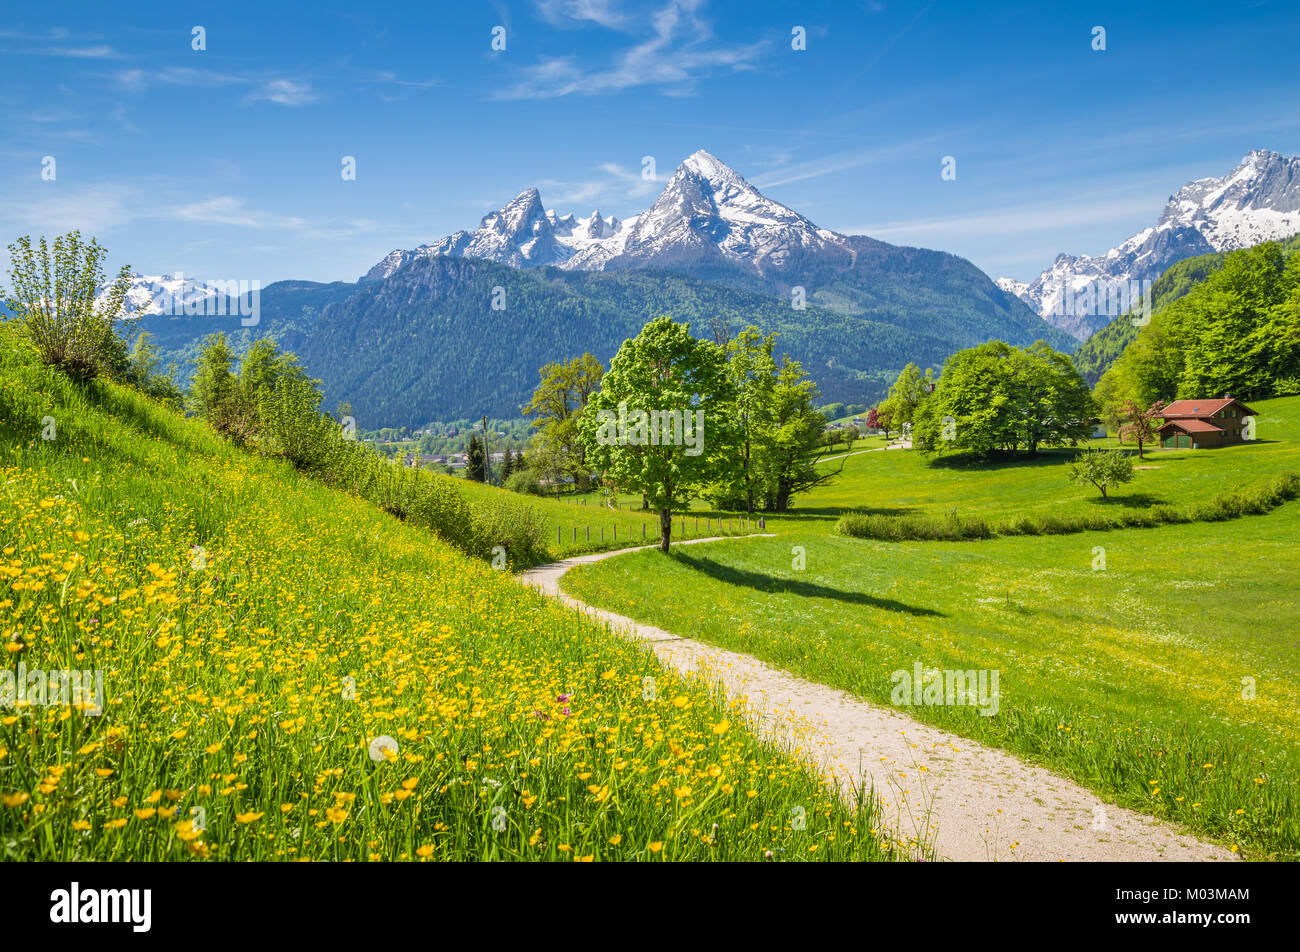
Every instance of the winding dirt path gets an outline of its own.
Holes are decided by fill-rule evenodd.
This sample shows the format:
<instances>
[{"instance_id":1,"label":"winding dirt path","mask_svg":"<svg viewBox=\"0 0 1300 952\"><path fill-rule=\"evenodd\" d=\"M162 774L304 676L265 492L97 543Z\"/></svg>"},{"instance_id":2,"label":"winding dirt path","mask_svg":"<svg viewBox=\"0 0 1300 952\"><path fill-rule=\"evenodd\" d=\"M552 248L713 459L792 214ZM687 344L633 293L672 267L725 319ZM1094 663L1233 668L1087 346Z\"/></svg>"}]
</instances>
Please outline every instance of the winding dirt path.
<instances>
[{"instance_id":1,"label":"winding dirt path","mask_svg":"<svg viewBox=\"0 0 1300 952\"><path fill-rule=\"evenodd\" d=\"M623 635L645 641L665 664L722 684L730 698L743 700L762 734L788 744L846 784L873 786L899 839L929 842L941 858L964 861L1011 860L1057 861L1230 861L1239 858L1226 848L1200 840L1164 822L1103 801L1079 785L997 749L987 747L840 691L778 670L750 656L706 645L586 604L563 593L559 582L569 569L653 546L644 546L580 556L523 571L520 580L612 626ZM681 545L737 540L719 537L682 541Z\"/></svg>"}]
</instances>

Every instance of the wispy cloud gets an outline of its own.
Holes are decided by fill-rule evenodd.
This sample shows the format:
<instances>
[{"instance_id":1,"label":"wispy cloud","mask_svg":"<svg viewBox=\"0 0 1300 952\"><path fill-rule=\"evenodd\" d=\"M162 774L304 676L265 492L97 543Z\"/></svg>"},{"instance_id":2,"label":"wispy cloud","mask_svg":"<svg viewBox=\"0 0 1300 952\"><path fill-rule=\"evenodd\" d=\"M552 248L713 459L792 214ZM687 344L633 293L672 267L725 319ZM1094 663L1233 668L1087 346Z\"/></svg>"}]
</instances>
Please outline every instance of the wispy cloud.
<instances>
[{"instance_id":1,"label":"wispy cloud","mask_svg":"<svg viewBox=\"0 0 1300 952\"><path fill-rule=\"evenodd\" d=\"M169 212L169 216L178 220L206 224L226 225L258 229L274 228L281 229L300 229L306 226L305 220L295 216L281 216L250 208L244 200L233 196L226 195L173 207Z\"/></svg>"},{"instance_id":2,"label":"wispy cloud","mask_svg":"<svg viewBox=\"0 0 1300 952\"><path fill-rule=\"evenodd\" d=\"M642 202L645 198L658 192L664 186L661 181L643 179L639 168L631 170L614 163L604 163L596 167L601 176L576 180L561 180L547 179L537 182L546 204L562 211L574 209L584 214L592 207L619 208L626 209L630 204Z\"/></svg>"},{"instance_id":3,"label":"wispy cloud","mask_svg":"<svg viewBox=\"0 0 1300 952\"><path fill-rule=\"evenodd\" d=\"M756 188L771 188L834 174L867 165L887 162L901 156L912 155L923 148L941 140L943 136L937 134L920 138L893 142L887 145L863 149L843 151L827 156L785 164L749 179Z\"/></svg>"},{"instance_id":4,"label":"wispy cloud","mask_svg":"<svg viewBox=\"0 0 1300 952\"><path fill-rule=\"evenodd\" d=\"M625 24L610 4L588 1L555 5L571 9L570 18L587 20L614 29L624 30L645 38L596 64L570 56L545 58L523 69L517 81L494 96L499 99L541 99L575 95L605 94L643 86L659 87L667 95L691 95L700 79L717 70L748 70L766 45L765 40L746 45L727 45L716 42L711 26L701 17L702 0L671 0L664 6Z\"/></svg>"},{"instance_id":5,"label":"wispy cloud","mask_svg":"<svg viewBox=\"0 0 1300 952\"><path fill-rule=\"evenodd\" d=\"M958 216L874 223L843 229L850 233L867 234L872 237L935 242L938 238L951 239L980 238L995 235L1005 236L1026 235L1072 227L1110 223L1143 216L1153 219L1159 213L1159 202L1154 203L1149 195L1135 195L1131 197L1106 199L1096 196L1083 196L1063 201L1031 203L976 212Z\"/></svg>"},{"instance_id":6,"label":"wispy cloud","mask_svg":"<svg viewBox=\"0 0 1300 952\"><path fill-rule=\"evenodd\" d=\"M264 100L290 107L302 106L316 101L319 97L309 80L251 74L226 73L193 67L170 67L154 71L133 68L120 71L112 76L117 85L128 92L139 93L155 85L198 87L246 86L252 89L242 98L245 105Z\"/></svg>"},{"instance_id":7,"label":"wispy cloud","mask_svg":"<svg viewBox=\"0 0 1300 952\"><path fill-rule=\"evenodd\" d=\"M613 0L539 0L537 7L543 18L551 24L561 26L578 25L584 22L591 22L607 28L621 30L629 28L634 19Z\"/></svg>"},{"instance_id":8,"label":"wispy cloud","mask_svg":"<svg viewBox=\"0 0 1300 952\"><path fill-rule=\"evenodd\" d=\"M253 102L264 100L290 107L302 106L315 101L318 97L313 91L310 83L286 79L276 79L263 84L261 88L245 97L245 102Z\"/></svg>"},{"instance_id":9,"label":"wispy cloud","mask_svg":"<svg viewBox=\"0 0 1300 952\"><path fill-rule=\"evenodd\" d=\"M123 54L117 52L110 45L103 44L94 46L76 47L47 47L40 50L33 51L47 55L79 58L98 59L120 58Z\"/></svg>"}]
</instances>

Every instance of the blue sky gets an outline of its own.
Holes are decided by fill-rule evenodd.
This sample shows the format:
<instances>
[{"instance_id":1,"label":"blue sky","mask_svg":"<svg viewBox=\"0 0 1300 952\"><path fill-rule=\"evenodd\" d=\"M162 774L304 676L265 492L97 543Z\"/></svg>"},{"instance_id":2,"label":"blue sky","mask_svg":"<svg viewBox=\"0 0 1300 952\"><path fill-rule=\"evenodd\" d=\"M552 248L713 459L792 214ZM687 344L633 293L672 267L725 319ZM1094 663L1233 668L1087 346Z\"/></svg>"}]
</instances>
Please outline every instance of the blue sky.
<instances>
[{"instance_id":1,"label":"blue sky","mask_svg":"<svg viewBox=\"0 0 1300 952\"><path fill-rule=\"evenodd\" d=\"M1022 3L918 2L798 3L578 0L471 3L322 3L296 11L265 3L133 3L125 13L98 3L35 4L11 4L0 34L6 76L0 90L0 238L81 228L108 245L114 265L207 278L353 280L393 247L411 247L466 227L532 184L556 210L628 216L648 206L682 157L705 147L769 195L828 228L962 254L992 275L1030 279L1060 251L1099 254L1156 219L1167 196L1190 179L1226 173L1253 147L1300 154L1300 7L1294 0L1229 3ZM642 181L641 159L654 155L659 181ZM954 182L939 177L945 154L958 160ZM357 159L355 182L339 175L344 155ZM1106 51L1092 50L1093 27L1106 28ZM191 49L195 25L206 28L206 51ZM806 28L806 50L790 48L795 25ZM505 51L490 49L495 26L505 27ZM44 156L55 157L55 180L40 177Z\"/></svg>"}]
</instances>

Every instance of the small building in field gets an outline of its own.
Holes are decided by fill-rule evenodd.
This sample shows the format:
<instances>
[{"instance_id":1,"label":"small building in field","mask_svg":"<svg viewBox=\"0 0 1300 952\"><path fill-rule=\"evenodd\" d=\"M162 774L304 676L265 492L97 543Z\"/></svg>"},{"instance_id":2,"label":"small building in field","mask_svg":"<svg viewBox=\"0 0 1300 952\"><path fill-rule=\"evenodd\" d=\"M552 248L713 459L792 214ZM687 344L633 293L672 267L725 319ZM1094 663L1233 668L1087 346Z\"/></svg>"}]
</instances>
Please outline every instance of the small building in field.
<instances>
[{"instance_id":1,"label":"small building in field","mask_svg":"<svg viewBox=\"0 0 1300 952\"><path fill-rule=\"evenodd\" d=\"M1177 400L1166 406L1160 413L1163 423L1159 430L1160 445L1165 449L1186 448L1198 449L1217 447L1243 441L1247 426L1245 419L1256 415L1254 410L1232 397L1202 400Z\"/></svg>"}]
</instances>

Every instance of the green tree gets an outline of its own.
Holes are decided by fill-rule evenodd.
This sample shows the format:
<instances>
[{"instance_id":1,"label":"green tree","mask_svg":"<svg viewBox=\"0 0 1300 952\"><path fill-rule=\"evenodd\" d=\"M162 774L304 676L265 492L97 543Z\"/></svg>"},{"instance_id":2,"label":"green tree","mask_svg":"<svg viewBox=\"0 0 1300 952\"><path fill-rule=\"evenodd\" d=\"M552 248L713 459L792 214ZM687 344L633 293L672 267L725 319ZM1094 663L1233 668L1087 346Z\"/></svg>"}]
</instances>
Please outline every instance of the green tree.
<instances>
[{"instance_id":1,"label":"green tree","mask_svg":"<svg viewBox=\"0 0 1300 952\"><path fill-rule=\"evenodd\" d=\"M190 405L193 412L207 420L218 432L242 444L251 436L252 427L251 417L240 404L238 379L232 371L234 358L224 333L217 333L205 337L190 392Z\"/></svg>"},{"instance_id":2,"label":"green tree","mask_svg":"<svg viewBox=\"0 0 1300 952\"><path fill-rule=\"evenodd\" d=\"M600 386L604 371L600 361L588 352L565 363L549 363L540 370L541 380L529 403L522 408L523 415L534 417L533 424L539 431L536 438L538 446L545 449L552 464L565 475L572 477L579 491L586 491L589 481L589 470L585 457L586 449L579 433L578 418Z\"/></svg>"},{"instance_id":3,"label":"green tree","mask_svg":"<svg viewBox=\"0 0 1300 952\"><path fill-rule=\"evenodd\" d=\"M1103 500L1107 499L1107 488L1113 485L1127 483L1133 480L1135 474L1133 462L1129 456L1121 450L1084 450L1070 464L1068 470L1068 478L1073 482L1080 484L1091 484L1099 490Z\"/></svg>"},{"instance_id":4,"label":"green tree","mask_svg":"<svg viewBox=\"0 0 1300 952\"><path fill-rule=\"evenodd\" d=\"M297 469L314 474L329 474L332 464L349 449L344 444L340 428L334 420L320 410L323 395L314 382L303 376L288 375L280 379L274 387L264 387L257 391L257 418L259 442L263 450L284 457Z\"/></svg>"},{"instance_id":5,"label":"green tree","mask_svg":"<svg viewBox=\"0 0 1300 952\"><path fill-rule=\"evenodd\" d=\"M85 381L126 364L125 344L115 331L131 282L129 266L124 265L99 303L95 303L104 279L103 262L106 252L93 238L86 244L77 229L66 235L56 237L51 248L43 235L34 248L29 235L9 245L11 287L0 294L8 307L17 317L45 363L59 367L72 379Z\"/></svg>"},{"instance_id":6,"label":"green tree","mask_svg":"<svg viewBox=\"0 0 1300 952\"><path fill-rule=\"evenodd\" d=\"M1087 438L1096 407L1087 386L1069 360L1041 341L1024 350L999 341L994 341L956 352L947 359L933 394L919 405L913 428L914 445L930 453L951 449L982 457L1024 449L1033 455L1041 445L1072 445Z\"/></svg>"},{"instance_id":7,"label":"green tree","mask_svg":"<svg viewBox=\"0 0 1300 952\"><path fill-rule=\"evenodd\" d=\"M507 447L504 452L499 474L499 478L501 485L505 485L515 470L515 466L511 448Z\"/></svg>"},{"instance_id":8,"label":"green tree","mask_svg":"<svg viewBox=\"0 0 1300 952\"><path fill-rule=\"evenodd\" d=\"M467 453L466 479L482 483L486 480L486 460L484 452L484 444L482 438L476 434L470 436Z\"/></svg>"},{"instance_id":9,"label":"green tree","mask_svg":"<svg viewBox=\"0 0 1300 952\"><path fill-rule=\"evenodd\" d=\"M284 378L306 379L306 375L293 353L279 351L277 344L272 339L262 338L252 343L242 359L238 376L237 399L242 407L256 408L261 391L275 388Z\"/></svg>"},{"instance_id":10,"label":"green tree","mask_svg":"<svg viewBox=\"0 0 1300 952\"><path fill-rule=\"evenodd\" d=\"M737 438L731 413L735 399L722 348L713 342L694 339L688 326L665 316L648 322L637 337L624 342L578 423L589 461L605 478L606 484L644 495L660 518L660 550L669 552L672 529L672 515L708 486L734 478Z\"/></svg>"},{"instance_id":11,"label":"green tree","mask_svg":"<svg viewBox=\"0 0 1300 952\"><path fill-rule=\"evenodd\" d=\"M161 362L158 348L151 343L152 335L146 331L137 336L129 352L123 377L127 382L176 410L180 410L184 402L184 394L175 381L176 367L170 364L165 371L158 370Z\"/></svg>"},{"instance_id":12,"label":"green tree","mask_svg":"<svg viewBox=\"0 0 1300 952\"><path fill-rule=\"evenodd\" d=\"M923 375L917 364L909 362L903 369L890 389L888 398L894 410L892 417L893 424L901 429L905 425L911 426L915 421L918 409L934 388L933 371L927 368Z\"/></svg>"},{"instance_id":13,"label":"green tree","mask_svg":"<svg viewBox=\"0 0 1300 952\"><path fill-rule=\"evenodd\" d=\"M771 437L763 442L760 460L769 511L787 512L794 496L826 483L842 473L843 463L836 470L818 473L817 466L825 447L822 441L826 418L813 407L818 391L798 361L785 356L770 395Z\"/></svg>"},{"instance_id":14,"label":"green tree","mask_svg":"<svg viewBox=\"0 0 1300 952\"><path fill-rule=\"evenodd\" d=\"M771 448L772 440L772 394L775 383L776 366L773 357L775 335L763 335L752 325L747 327L726 345L728 379L735 396L734 416L739 438L739 479L725 490L725 497L740 496L747 512L755 512L755 496L762 494L761 478L755 458Z\"/></svg>"}]
</instances>

